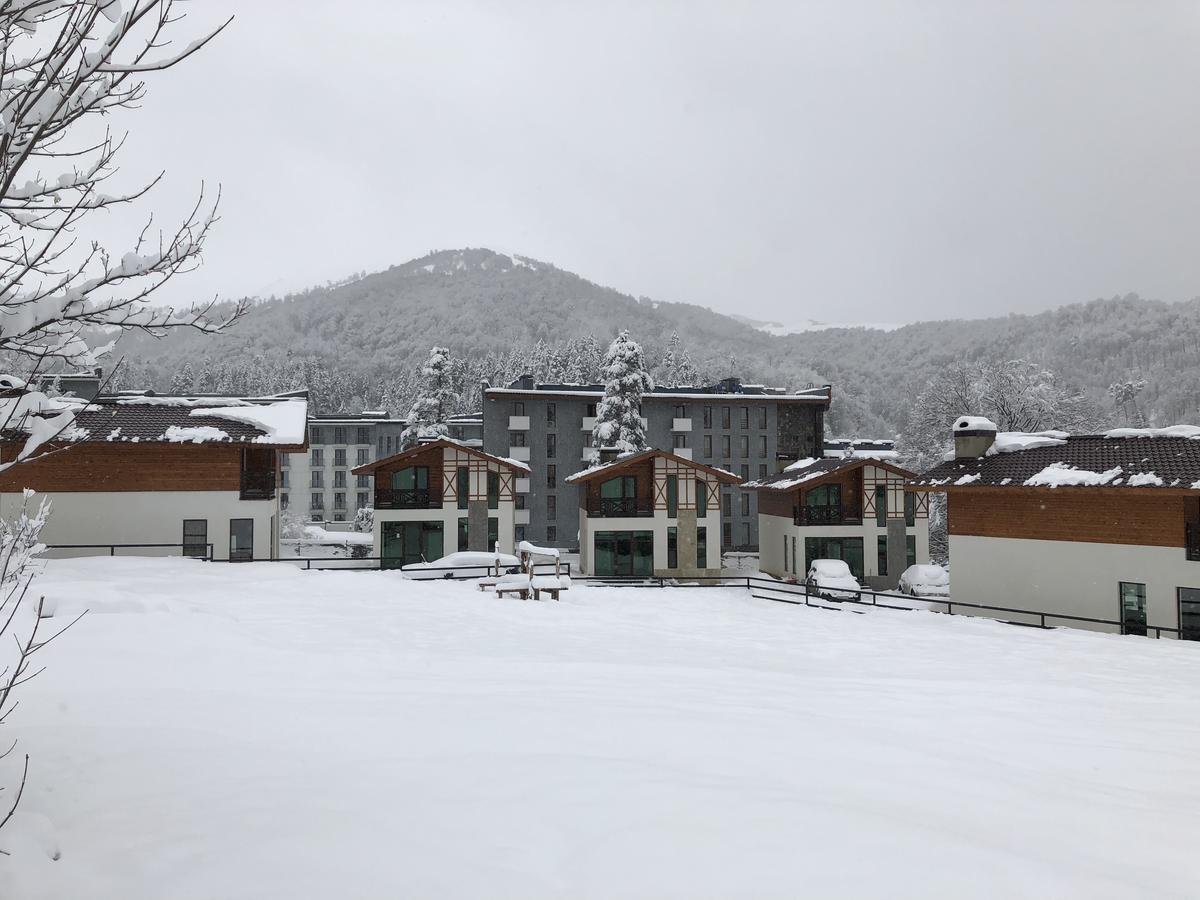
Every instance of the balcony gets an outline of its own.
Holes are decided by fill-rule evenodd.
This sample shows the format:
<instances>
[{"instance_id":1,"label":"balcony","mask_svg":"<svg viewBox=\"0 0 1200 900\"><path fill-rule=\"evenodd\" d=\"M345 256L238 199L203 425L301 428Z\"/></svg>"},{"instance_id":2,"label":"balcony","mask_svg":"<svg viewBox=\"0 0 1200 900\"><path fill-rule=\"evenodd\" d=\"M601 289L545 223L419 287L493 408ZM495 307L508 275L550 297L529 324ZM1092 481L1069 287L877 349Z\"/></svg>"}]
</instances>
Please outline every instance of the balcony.
<instances>
[{"instance_id":1,"label":"balcony","mask_svg":"<svg viewBox=\"0 0 1200 900\"><path fill-rule=\"evenodd\" d=\"M530 461L530 448L527 446L520 447L509 447L508 457L514 460L524 462Z\"/></svg>"},{"instance_id":2,"label":"balcony","mask_svg":"<svg viewBox=\"0 0 1200 900\"><path fill-rule=\"evenodd\" d=\"M515 479L515 491L518 493L524 493L526 494L530 492L530 478L526 477L527 478L519 478Z\"/></svg>"},{"instance_id":3,"label":"balcony","mask_svg":"<svg viewBox=\"0 0 1200 900\"><path fill-rule=\"evenodd\" d=\"M380 488L375 491L375 509L387 510L420 509L440 509L442 505L441 498L432 494L428 489L388 489Z\"/></svg>"},{"instance_id":4,"label":"balcony","mask_svg":"<svg viewBox=\"0 0 1200 900\"><path fill-rule=\"evenodd\" d=\"M793 523L799 526L862 525L861 515L856 516L839 506L803 506L794 511Z\"/></svg>"},{"instance_id":5,"label":"balcony","mask_svg":"<svg viewBox=\"0 0 1200 900\"><path fill-rule=\"evenodd\" d=\"M672 421L671 431L676 432L692 432L692 422L691 418L673 418Z\"/></svg>"},{"instance_id":6,"label":"balcony","mask_svg":"<svg viewBox=\"0 0 1200 900\"><path fill-rule=\"evenodd\" d=\"M648 499L636 498L590 498L587 502L587 515L591 518L607 518L650 517L654 515L653 503Z\"/></svg>"},{"instance_id":7,"label":"balcony","mask_svg":"<svg viewBox=\"0 0 1200 900\"><path fill-rule=\"evenodd\" d=\"M511 431L528 431L530 428L530 416L510 416L509 419L508 429Z\"/></svg>"},{"instance_id":8,"label":"balcony","mask_svg":"<svg viewBox=\"0 0 1200 900\"><path fill-rule=\"evenodd\" d=\"M1200 526L1190 524L1185 525L1185 543L1186 559L1190 561L1200 561Z\"/></svg>"},{"instance_id":9,"label":"balcony","mask_svg":"<svg viewBox=\"0 0 1200 900\"><path fill-rule=\"evenodd\" d=\"M276 486L275 475L274 471L242 471L240 482L240 500L268 500L274 498Z\"/></svg>"},{"instance_id":10,"label":"balcony","mask_svg":"<svg viewBox=\"0 0 1200 900\"><path fill-rule=\"evenodd\" d=\"M596 416L592 416L588 417L583 417L581 425L581 430L589 433L593 431L596 420Z\"/></svg>"},{"instance_id":11,"label":"balcony","mask_svg":"<svg viewBox=\"0 0 1200 900\"><path fill-rule=\"evenodd\" d=\"M519 509L514 511L514 523L517 525L526 525L530 523L530 511L527 509Z\"/></svg>"}]
</instances>

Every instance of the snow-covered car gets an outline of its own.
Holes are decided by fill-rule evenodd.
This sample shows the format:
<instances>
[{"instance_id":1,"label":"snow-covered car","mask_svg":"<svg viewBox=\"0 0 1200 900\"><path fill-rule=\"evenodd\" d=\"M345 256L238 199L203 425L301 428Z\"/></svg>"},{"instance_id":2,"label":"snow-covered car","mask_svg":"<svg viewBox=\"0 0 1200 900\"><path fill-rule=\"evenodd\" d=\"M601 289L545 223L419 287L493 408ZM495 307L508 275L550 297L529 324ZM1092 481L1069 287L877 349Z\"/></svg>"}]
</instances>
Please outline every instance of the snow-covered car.
<instances>
[{"instance_id":1,"label":"snow-covered car","mask_svg":"<svg viewBox=\"0 0 1200 900\"><path fill-rule=\"evenodd\" d=\"M419 580L482 577L494 572L498 562L502 573L511 569L515 570L519 565L517 557L509 554L475 551L461 551L453 553L431 562L412 563L401 567L401 573L407 578Z\"/></svg>"},{"instance_id":2,"label":"snow-covered car","mask_svg":"<svg viewBox=\"0 0 1200 900\"><path fill-rule=\"evenodd\" d=\"M933 564L919 564L908 567L900 576L898 589L901 593L920 598L949 598L949 573L941 566Z\"/></svg>"},{"instance_id":3,"label":"snow-covered car","mask_svg":"<svg viewBox=\"0 0 1200 900\"><path fill-rule=\"evenodd\" d=\"M831 599L840 600L859 600L860 585L851 572L847 564L843 560L819 559L812 561L806 577L806 585L812 593Z\"/></svg>"}]
</instances>

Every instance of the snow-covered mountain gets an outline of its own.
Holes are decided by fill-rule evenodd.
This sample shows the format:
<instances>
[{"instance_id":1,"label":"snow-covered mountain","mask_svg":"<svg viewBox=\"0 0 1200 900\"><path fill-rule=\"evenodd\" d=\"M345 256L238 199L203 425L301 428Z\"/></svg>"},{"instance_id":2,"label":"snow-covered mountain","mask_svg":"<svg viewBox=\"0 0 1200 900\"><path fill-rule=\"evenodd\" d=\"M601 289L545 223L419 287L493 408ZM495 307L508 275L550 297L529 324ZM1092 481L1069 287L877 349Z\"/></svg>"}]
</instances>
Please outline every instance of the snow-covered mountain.
<instances>
[{"instance_id":1,"label":"snow-covered mountain","mask_svg":"<svg viewBox=\"0 0 1200 900\"><path fill-rule=\"evenodd\" d=\"M862 329L884 331L893 331L902 327L904 323L842 323L826 322L813 319L805 319L784 323L776 321L766 321L756 320L734 314L731 318L749 325L768 334L781 336L834 329Z\"/></svg>"}]
</instances>

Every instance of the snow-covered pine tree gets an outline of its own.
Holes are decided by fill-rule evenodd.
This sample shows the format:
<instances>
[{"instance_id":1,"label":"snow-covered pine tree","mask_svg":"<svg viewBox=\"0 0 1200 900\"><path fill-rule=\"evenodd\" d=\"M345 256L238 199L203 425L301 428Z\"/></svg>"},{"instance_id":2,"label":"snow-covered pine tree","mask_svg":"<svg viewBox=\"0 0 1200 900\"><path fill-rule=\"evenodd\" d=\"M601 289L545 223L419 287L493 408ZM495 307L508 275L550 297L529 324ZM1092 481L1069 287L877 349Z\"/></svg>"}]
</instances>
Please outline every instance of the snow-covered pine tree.
<instances>
[{"instance_id":1,"label":"snow-covered pine tree","mask_svg":"<svg viewBox=\"0 0 1200 900\"><path fill-rule=\"evenodd\" d=\"M448 348L434 347L422 369L423 383L420 394L414 402L407 418L408 424L401 436L402 447L408 448L423 440L435 439L447 435L446 419L456 407L458 396L454 390L450 367L450 352Z\"/></svg>"},{"instance_id":2,"label":"snow-covered pine tree","mask_svg":"<svg viewBox=\"0 0 1200 900\"><path fill-rule=\"evenodd\" d=\"M609 347L601 371L605 384L604 396L597 405L596 422L593 429L592 448L614 448L623 453L640 451L649 448L640 415L643 392L653 389L653 382L646 370L641 346L629 338L628 331L622 331Z\"/></svg>"}]
</instances>

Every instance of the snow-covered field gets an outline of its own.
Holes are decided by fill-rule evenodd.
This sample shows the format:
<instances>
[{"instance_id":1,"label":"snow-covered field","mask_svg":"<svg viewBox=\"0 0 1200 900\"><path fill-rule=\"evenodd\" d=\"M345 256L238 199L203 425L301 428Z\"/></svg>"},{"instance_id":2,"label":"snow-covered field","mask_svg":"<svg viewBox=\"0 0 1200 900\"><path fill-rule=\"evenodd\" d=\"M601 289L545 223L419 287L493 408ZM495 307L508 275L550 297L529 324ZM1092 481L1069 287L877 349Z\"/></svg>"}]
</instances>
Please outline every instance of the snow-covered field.
<instances>
[{"instance_id":1,"label":"snow-covered field","mask_svg":"<svg viewBox=\"0 0 1200 900\"><path fill-rule=\"evenodd\" d=\"M0 896L17 900L476 897L1195 897L1200 890L1200 646L1069 631L1046 632L929 613L824 611L754 600L742 589L573 588L560 604L495 599L461 583L407 582L389 572L303 572L286 565L108 558L52 562L39 584L63 616L88 606L93 611L45 653L46 673L27 686L9 727L34 759L21 819L2 841L15 855L0 859Z\"/></svg>"}]
</instances>

